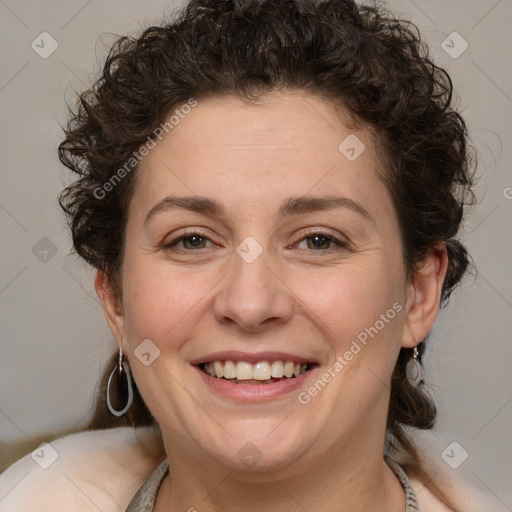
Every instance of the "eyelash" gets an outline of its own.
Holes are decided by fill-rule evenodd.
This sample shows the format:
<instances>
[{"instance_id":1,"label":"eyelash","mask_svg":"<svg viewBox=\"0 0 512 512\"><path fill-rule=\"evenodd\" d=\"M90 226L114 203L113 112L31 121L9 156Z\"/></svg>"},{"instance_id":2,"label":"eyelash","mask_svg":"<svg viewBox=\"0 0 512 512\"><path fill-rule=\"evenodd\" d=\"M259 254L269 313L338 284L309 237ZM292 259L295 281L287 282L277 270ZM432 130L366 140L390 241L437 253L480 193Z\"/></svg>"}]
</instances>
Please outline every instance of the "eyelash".
<instances>
[{"instance_id":1,"label":"eyelash","mask_svg":"<svg viewBox=\"0 0 512 512\"><path fill-rule=\"evenodd\" d=\"M183 240L197 236L205 240L211 241L209 237L204 233L197 230L193 230L182 234L164 245L162 245L162 249L173 252L194 252L202 250L206 248L195 249L175 249L174 247ZM347 249L348 243L322 231L318 230L302 234L304 235L297 241L299 242L319 236L336 245L339 248L335 250ZM305 249L311 252L320 253L331 252L332 247L326 250L318 249Z\"/></svg>"}]
</instances>

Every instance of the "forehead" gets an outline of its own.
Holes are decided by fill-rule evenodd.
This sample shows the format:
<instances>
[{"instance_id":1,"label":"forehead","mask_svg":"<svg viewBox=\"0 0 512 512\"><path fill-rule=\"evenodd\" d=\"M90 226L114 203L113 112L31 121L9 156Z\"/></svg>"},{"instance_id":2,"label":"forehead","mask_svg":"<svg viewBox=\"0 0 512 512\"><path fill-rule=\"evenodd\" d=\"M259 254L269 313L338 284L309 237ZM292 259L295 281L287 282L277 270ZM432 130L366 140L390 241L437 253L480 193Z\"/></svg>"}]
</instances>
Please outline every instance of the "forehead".
<instances>
[{"instance_id":1,"label":"forehead","mask_svg":"<svg viewBox=\"0 0 512 512\"><path fill-rule=\"evenodd\" d=\"M360 197L370 193L385 194L385 190L378 176L379 160L370 132L365 129L354 130L341 111L333 103L317 97L300 93L281 93L269 95L257 104L249 104L240 99L229 97L215 97L202 100L176 123L173 128L141 162L135 194L139 203L147 209L167 194L214 196L228 198L239 208L251 201L270 203L276 197L304 195L310 193L331 193L335 190L346 195Z\"/></svg>"},{"instance_id":2,"label":"forehead","mask_svg":"<svg viewBox=\"0 0 512 512\"><path fill-rule=\"evenodd\" d=\"M263 97L257 104L250 104L238 98L227 96L210 98L199 101L197 106L187 115L183 117L168 137L170 146L183 148L182 154L190 150L198 150L186 155L188 160L231 151L252 151L262 155L271 150L275 156L281 151L291 158L290 150L305 157L309 154L317 160L326 149L331 156L346 135L355 134L355 130L349 127L348 116L343 110L327 100L297 92L273 93ZM356 130L362 138L368 139L370 134L365 130Z\"/></svg>"}]
</instances>

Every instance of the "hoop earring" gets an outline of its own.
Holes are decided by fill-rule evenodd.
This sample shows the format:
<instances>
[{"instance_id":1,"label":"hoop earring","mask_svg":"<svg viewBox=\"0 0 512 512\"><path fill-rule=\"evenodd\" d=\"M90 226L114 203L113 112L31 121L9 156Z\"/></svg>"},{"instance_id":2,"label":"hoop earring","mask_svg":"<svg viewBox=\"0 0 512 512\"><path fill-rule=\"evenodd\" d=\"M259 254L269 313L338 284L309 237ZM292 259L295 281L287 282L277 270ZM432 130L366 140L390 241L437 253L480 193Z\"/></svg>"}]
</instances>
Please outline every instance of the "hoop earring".
<instances>
[{"instance_id":1,"label":"hoop earring","mask_svg":"<svg viewBox=\"0 0 512 512\"><path fill-rule=\"evenodd\" d=\"M110 374L108 379L106 393L106 401L108 409L114 416L119 417L123 416L129 409L133 401L133 393L131 373L128 364L123 359L122 349L120 347L118 365L116 365ZM123 372L125 376L127 392L128 395L126 404L124 408L120 410L116 410L112 405L110 398L110 392L113 378L116 371L118 372L117 377L118 380L117 385L117 389L119 392L121 385L121 380Z\"/></svg>"},{"instance_id":2,"label":"hoop earring","mask_svg":"<svg viewBox=\"0 0 512 512\"><path fill-rule=\"evenodd\" d=\"M409 361L407 367L407 375L409 380L413 386L417 386L421 382L422 378L421 366L419 360L419 352L417 346L413 348L413 355L412 360Z\"/></svg>"}]
</instances>

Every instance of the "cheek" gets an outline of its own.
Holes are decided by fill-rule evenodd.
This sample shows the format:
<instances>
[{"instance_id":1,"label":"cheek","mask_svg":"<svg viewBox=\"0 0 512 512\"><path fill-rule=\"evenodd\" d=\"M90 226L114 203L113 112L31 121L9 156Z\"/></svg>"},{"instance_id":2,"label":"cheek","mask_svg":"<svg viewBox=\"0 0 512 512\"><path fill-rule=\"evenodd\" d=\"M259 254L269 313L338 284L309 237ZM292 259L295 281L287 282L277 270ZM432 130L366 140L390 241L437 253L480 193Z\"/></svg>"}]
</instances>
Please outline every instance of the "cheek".
<instances>
[{"instance_id":1,"label":"cheek","mask_svg":"<svg viewBox=\"0 0 512 512\"><path fill-rule=\"evenodd\" d=\"M134 263L127 261L124 268L123 299L127 337L127 341L132 349L144 339L149 339L161 349L173 344L173 340L182 340L195 321L194 316L201 305L211 287L206 274L190 273L172 271L167 265L147 259Z\"/></svg>"},{"instance_id":2,"label":"cheek","mask_svg":"<svg viewBox=\"0 0 512 512\"><path fill-rule=\"evenodd\" d=\"M331 269L325 276L315 276L304 274L294 285L297 294L308 308L322 322L316 322L319 326L323 325L325 329L325 336L330 339L337 353L344 351L357 336L372 326L384 315L388 321L391 316L393 321L400 317L396 313L397 305L393 310L393 304L397 303L401 304L402 298L399 285L400 281L399 274L390 270L383 262L372 259L371 265L355 264L348 264L335 269ZM379 330L390 332L391 321ZM382 327L382 320L376 327Z\"/></svg>"}]
</instances>

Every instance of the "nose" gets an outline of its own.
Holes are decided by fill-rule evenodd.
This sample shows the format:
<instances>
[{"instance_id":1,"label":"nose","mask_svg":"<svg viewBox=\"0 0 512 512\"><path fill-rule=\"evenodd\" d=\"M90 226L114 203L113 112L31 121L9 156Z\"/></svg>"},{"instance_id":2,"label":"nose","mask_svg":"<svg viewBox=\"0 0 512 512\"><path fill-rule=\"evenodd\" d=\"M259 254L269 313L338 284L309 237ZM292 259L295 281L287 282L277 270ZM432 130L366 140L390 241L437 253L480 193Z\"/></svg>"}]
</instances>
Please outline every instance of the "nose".
<instances>
[{"instance_id":1,"label":"nose","mask_svg":"<svg viewBox=\"0 0 512 512\"><path fill-rule=\"evenodd\" d=\"M268 257L268 251L264 250L262 254L254 261L250 263L246 261L235 252L233 256L233 267L222 282L222 287L214 300L214 313L216 318L220 323L233 325L246 332L258 333L272 325L280 325L289 321L293 313L293 294L279 274L279 266Z\"/></svg>"}]
</instances>

